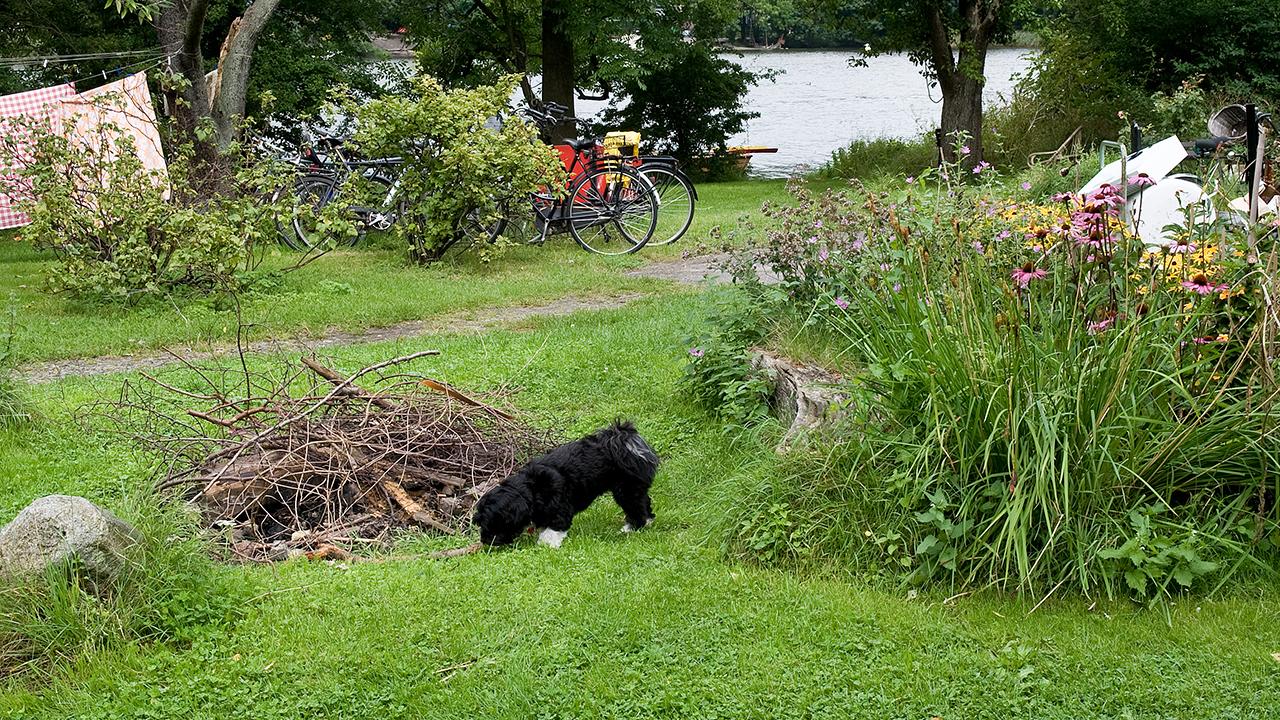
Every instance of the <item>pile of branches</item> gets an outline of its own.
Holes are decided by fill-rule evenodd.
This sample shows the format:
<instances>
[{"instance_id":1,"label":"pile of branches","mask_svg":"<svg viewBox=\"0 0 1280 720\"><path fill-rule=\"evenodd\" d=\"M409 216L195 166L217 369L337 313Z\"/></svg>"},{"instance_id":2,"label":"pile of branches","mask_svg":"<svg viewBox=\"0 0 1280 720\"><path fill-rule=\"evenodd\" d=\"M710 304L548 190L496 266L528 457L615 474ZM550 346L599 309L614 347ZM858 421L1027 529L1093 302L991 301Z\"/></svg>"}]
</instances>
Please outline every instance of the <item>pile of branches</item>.
<instances>
[{"instance_id":1,"label":"pile of branches","mask_svg":"<svg viewBox=\"0 0 1280 720\"><path fill-rule=\"evenodd\" d=\"M302 555L313 558L344 558L359 544L384 543L399 529L413 527L452 534L465 529L473 502L522 463L552 446L551 439L503 411L438 381L416 375L381 373L438 351L426 351L372 365L346 377L313 359L252 372L242 356L239 369L202 367L188 363L163 375L143 375L143 381L126 383L120 400L100 409L99 415L164 458L157 487L181 494L199 509L205 524L223 538L232 560L271 561ZM355 381L376 377L375 389L365 389Z\"/></svg>"}]
</instances>

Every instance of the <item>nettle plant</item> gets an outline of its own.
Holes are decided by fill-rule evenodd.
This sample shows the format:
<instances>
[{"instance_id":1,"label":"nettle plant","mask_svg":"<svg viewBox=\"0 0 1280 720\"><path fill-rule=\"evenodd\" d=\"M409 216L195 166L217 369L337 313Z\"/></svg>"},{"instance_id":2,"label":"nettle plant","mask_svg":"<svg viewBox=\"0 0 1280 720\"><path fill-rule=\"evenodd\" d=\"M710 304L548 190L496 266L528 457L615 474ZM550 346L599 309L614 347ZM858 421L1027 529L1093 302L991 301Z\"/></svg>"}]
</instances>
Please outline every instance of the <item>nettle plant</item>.
<instances>
[{"instance_id":1,"label":"nettle plant","mask_svg":"<svg viewBox=\"0 0 1280 720\"><path fill-rule=\"evenodd\" d=\"M434 260L469 226L490 227L506 212L532 212L526 198L541 189L564 187L564 170L555 152L537 139L537 130L518 118L506 116L508 102L520 78L509 74L495 84L446 90L437 79L425 75L414 78L412 96L390 96L362 103L350 98L340 100L345 112L355 119L357 130L352 138L356 147L369 156L401 156L405 160L400 177L401 216L391 231L406 245L412 258L421 262ZM481 246L481 252L492 253L493 246Z\"/></svg>"},{"instance_id":2,"label":"nettle plant","mask_svg":"<svg viewBox=\"0 0 1280 720\"><path fill-rule=\"evenodd\" d=\"M981 176L992 171L979 165L977 183L956 166L943 166L894 194L832 191L818 195L794 187L795 204L768 209L776 227L753 255L781 277L781 285L757 296L834 338L854 377L854 415L847 441L858 450L829 453L818 472L862 489L857 494L829 488L828 501L799 500L816 515L844 518L840 531L814 536L835 554L878 557L871 542L851 549L850 537L899 531L915 548L911 580L1036 591L1065 588L1152 597L1221 580L1240 568L1268 567L1280 554L1280 463L1274 359L1264 351L1271 322L1263 314L1268 257L1274 266L1276 228L1238 229L1203 221L1172 234L1166 245L1149 247L1129 232L1125 216L1128 192L1151 181L1135 175L1127 188L1105 186L1087 197L1061 196L1040 204L1020 203L993 196Z\"/></svg>"},{"instance_id":3,"label":"nettle plant","mask_svg":"<svg viewBox=\"0 0 1280 720\"><path fill-rule=\"evenodd\" d=\"M219 157L219 166L196 165L191 145L169 146L166 173L145 167L139 158L132 133L113 123L96 124L91 135L64 133L55 119L20 119L23 129L0 139L0 166L21 168L0 178L0 188L20 199L17 208L29 214L32 222L21 230L19 237L54 255L58 262L46 279L47 289L94 301L131 302L176 291L217 292L239 290L248 283L261 257L254 251L275 232L273 222L277 209L263 199L280 179L281 171L250 158L237 143ZM210 173L218 173L217 190L211 192Z\"/></svg>"}]
</instances>

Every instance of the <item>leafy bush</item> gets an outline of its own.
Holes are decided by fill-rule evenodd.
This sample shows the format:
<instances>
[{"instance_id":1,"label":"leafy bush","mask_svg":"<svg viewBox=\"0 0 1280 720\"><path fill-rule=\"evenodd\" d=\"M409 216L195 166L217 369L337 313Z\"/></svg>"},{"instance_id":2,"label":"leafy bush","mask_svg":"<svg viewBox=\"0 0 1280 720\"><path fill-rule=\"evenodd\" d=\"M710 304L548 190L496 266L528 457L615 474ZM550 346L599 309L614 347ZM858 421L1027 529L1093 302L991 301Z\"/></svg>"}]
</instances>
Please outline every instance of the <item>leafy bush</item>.
<instances>
[{"instance_id":1,"label":"leafy bush","mask_svg":"<svg viewBox=\"0 0 1280 720\"><path fill-rule=\"evenodd\" d=\"M18 381L13 377L13 368L16 363L14 345L17 323L16 307L11 304L7 310L4 325L0 327L0 430L23 424L31 419L31 413L19 387Z\"/></svg>"},{"instance_id":2,"label":"leafy bush","mask_svg":"<svg viewBox=\"0 0 1280 720\"><path fill-rule=\"evenodd\" d=\"M503 114L520 77L509 74L493 85L447 90L435 79L425 75L416 78L413 96L392 96L360 103L347 99L344 108L356 121L355 144L369 156L401 155L405 160L399 179L404 213L391 230L417 261L431 261L455 242L470 224L489 225L497 219L508 199L513 207L527 207L525 197L543 187L563 187L563 168L555 151L538 141L535 129L515 117L498 124L496 119Z\"/></svg>"},{"instance_id":3,"label":"leafy bush","mask_svg":"<svg viewBox=\"0 0 1280 720\"><path fill-rule=\"evenodd\" d=\"M938 154L932 137L922 137L913 140L890 138L867 140L855 140L846 147L838 149L834 152L830 161L815 173L820 178L851 178L867 179L883 176L913 176L930 167L937 161Z\"/></svg>"},{"instance_id":4,"label":"leafy bush","mask_svg":"<svg viewBox=\"0 0 1280 720\"><path fill-rule=\"evenodd\" d=\"M751 347L764 339L767 323L751 304L744 304L739 294L718 295L709 318L710 331L690 339L684 386L700 404L735 425L748 425L766 417L766 401L771 388L771 380L760 370L752 367L750 353Z\"/></svg>"},{"instance_id":5,"label":"leafy bush","mask_svg":"<svg viewBox=\"0 0 1280 720\"><path fill-rule=\"evenodd\" d=\"M0 677L23 673L47 673L59 664L127 642L161 642L185 644L235 623L241 616L249 588L231 571L217 567L197 535L195 524L182 507L158 505L154 497L138 497L121 516L133 523L145 540L134 550L128 565L106 585L91 583L70 567L55 567L43 577L30 581L0 580Z\"/></svg>"},{"instance_id":6,"label":"leafy bush","mask_svg":"<svg viewBox=\"0 0 1280 720\"><path fill-rule=\"evenodd\" d=\"M98 301L130 301L180 290L212 291L236 289L256 263L254 250L264 238L274 238L275 207L262 199L280 178L279 169L251 162L234 147L220 159L222 167L194 166L191 146L171 147L167 175L146 169L138 157L132 135L113 123L99 125L93 138L71 137L47 119L23 121L31 137L29 148L18 145L13 134L0 139L0 165L25 159L21 172L0 181L10 191L30 189L32 199L19 204L33 219L20 236L57 257L57 265L47 278L48 289ZM215 173L222 186L210 192L209 178Z\"/></svg>"},{"instance_id":7,"label":"leafy bush","mask_svg":"<svg viewBox=\"0 0 1280 720\"><path fill-rule=\"evenodd\" d=\"M761 517L786 517L792 556L836 557L858 566L887 568L913 581L1046 592L1060 589L1153 597L1188 587L1208 588L1243 567L1266 568L1280 555L1280 467L1273 360L1263 354L1262 285L1268 281L1240 230L1205 223L1175 236L1166 247L1147 249L1119 220L1124 197L1110 186L1082 202L1069 196L1038 204L999 199L958 180L960 169L949 165L936 183L919 181L902 194L812 193L794 186L795 204L766 209L777 224L753 256L782 278L780 288L756 294L766 313L838 335L837 354L851 371L854 414L843 441L795 470L796 477L769 485L738 512L748 519L781 503ZM1275 253L1275 232L1258 250ZM738 548L751 547L751 536L741 535Z\"/></svg>"}]
</instances>

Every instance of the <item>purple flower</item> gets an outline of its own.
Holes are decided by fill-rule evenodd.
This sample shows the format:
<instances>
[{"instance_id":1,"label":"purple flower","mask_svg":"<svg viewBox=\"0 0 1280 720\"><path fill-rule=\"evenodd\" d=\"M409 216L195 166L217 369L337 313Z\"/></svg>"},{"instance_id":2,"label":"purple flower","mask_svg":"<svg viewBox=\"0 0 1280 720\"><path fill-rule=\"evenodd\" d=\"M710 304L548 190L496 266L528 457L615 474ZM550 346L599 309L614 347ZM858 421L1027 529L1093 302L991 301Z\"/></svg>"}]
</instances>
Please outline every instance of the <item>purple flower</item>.
<instances>
[{"instance_id":1,"label":"purple flower","mask_svg":"<svg viewBox=\"0 0 1280 720\"><path fill-rule=\"evenodd\" d=\"M1169 252L1175 254L1188 254L1196 251L1197 246L1191 242L1189 237L1183 236L1172 241L1166 246Z\"/></svg>"},{"instance_id":2,"label":"purple flower","mask_svg":"<svg viewBox=\"0 0 1280 720\"><path fill-rule=\"evenodd\" d=\"M963 155L969 155L971 152L971 148L967 145L965 145L960 148L960 153Z\"/></svg>"},{"instance_id":3,"label":"purple flower","mask_svg":"<svg viewBox=\"0 0 1280 720\"><path fill-rule=\"evenodd\" d=\"M1030 191L1032 187L1031 183L1027 181L1021 182L1021 188L1025 191Z\"/></svg>"},{"instance_id":4,"label":"purple flower","mask_svg":"<svg viewBox=\"0 0 1280 720\"><path fill-rule=\"evenodd\" d=\"M880 265L880 269L884 272L888 272L889 271L891 266L887 263L881 263Z\"/></svg>"},{"instance_id":5,"label":"purple flower","mask_svg":"<svg viewBox=\"0 0 1280 720\"><path fill-rule=\"evenodd\" d=\"M977 253L982 254L985 252L985 247L982 242L978 241L974 241L971 245Z\"/></svg>"},{"instance_id":6,"label":"purple flower","mask_svg":"<svg viewBox=\"0 0 1280 720\"><path fill-rule=\"evenodd\" d=\"M807 242L810 244L815 244L818 242L818 238L816 235L808 238Z\"/></svg>"},{"instance_id":7,"label":"purple flower","mask_svg":"<svg viewBox=\"0 0 1280 720\"><path fill-rule=\"evenodd\" d=\"M905 182L909 185L914 184L915 180L915 176L907 176Z\"/></svg>"},{"instance_id":8,"label":"purple flower","mask_svg":"<svg viewBox=\"0 0 1280 720\"><path fill-rule=\"evenodd\" d=\"M985 161L981 161L972 169L972 173L976 175L980 174L991 167L990 163Z\"/></svg>"},{"instance_id":9,"label":"purple flower","mask_svg":"<svg viewBox=\"0 0 1280 720\"><path fill-rule=\"evenodd\" d=\"M1032 281L1046 277L1046 271L1042 268L1037 268L1034 262L1030 261L1020 267L1013 270L1011 274L1012 279L1022 288L1026 288Z\"/></svg>"},{"instance_id":10,"label":"purple flower","mask_svg":"<svg viewBox=\"0 0 1280 720\"><path fill-rule=\"evenodd\" d=\"M689 355L695 358L700 358L704 356L704 351L697 347L693 347L688 350Z\"/></svg>"},{"instance_id":11,"label":"purple flower","mask_svg":"<svg viewBox=\"0 0 1280 720\"><path fill-rule=\"evenodd\" d=\"M827 249L823 247L818 254L818 258L820 261L825 263L829 257L829 253Z\"/></svg>"},{"instance_id":12,"label":"purple flower","mask_svg":"<svg viewBox=\"0 0 1280 720\"><path fill-rule=\"evenodd\" d=\"M893 286L893 291L896 293L900 293L902 289L902 285L899 283L895 283Z\"/></svg>"},{"instance_id":13,"label":"purple flower","mask_svg":"<svg viewBox=\"0 0 1280 720\"><path fill-rule=\"evenodd\" d=\"M1184 288L1201 295L1206 295L1227 290L1229 285L1223 284L1214 284L1203 274L1196 274L1190 280L1180 283Z\"/></svg>"},{"instance_id":14,"label":"purple flower","mask_svg":"<svg viewBox=\"0 0 1280 720\"><path fill-rule=\"evenodd\" d=\"M1115 318L1113 317L1109 317L1102 320L1088 322L1087 326L1089 334L1098 334L1103 332L1114 324Z\"/></svg>"},{"instance_id":15,"label":"purple flower","mask_svg":"<svg viewBox=\"0 0 1280 720\"><path fill-rule=\"evenodd\" d=\"M842 310L847 310L849 306L849 302L841 297L836 296L833 301L836 306Z\"/></svg>"},{"instance_id":16,"label":"purple flower","mask_svg":"<svg viewBox=\"0 0 1280 720\"><path fill-rule=\"evenodd\" d=\"M818 220L814 222L814 228L819 229L823 228L823 222L822 220Z\"/></svg>"},{"instance_id":17,"label":"purple flower","mask_svg":"<svg viewBox=\"0 0 1280 720\"><path fill-rule=\"evenodd\" d=\"M1012 230L1006 229L1001 231L1001 232L997 234L997 240L1003 241L1012 235Z\"/></svg>"},{"instance_id":18,"label":"purple flower","mask_svg":"<svg viewBox=\"0 0 1280 720\"><path fill-rule=\"evenodd\" d=\"M1054 202L1067 202L1074 198L1074 194L1067 192L1063 192L1055 194L1050 198Z\"/></svg>"},{"instance_id":19,"label":"purple flower","mask_svg":"<svg viewBox=\"0 0 1280 720\"><path fill-rule=\"evenodd\" d=\"M1141 172L1129 178L1129 184L1139 187L1145 187L1156 184L1155 182L1146 172Z\"/></svg>"}]
</instances>

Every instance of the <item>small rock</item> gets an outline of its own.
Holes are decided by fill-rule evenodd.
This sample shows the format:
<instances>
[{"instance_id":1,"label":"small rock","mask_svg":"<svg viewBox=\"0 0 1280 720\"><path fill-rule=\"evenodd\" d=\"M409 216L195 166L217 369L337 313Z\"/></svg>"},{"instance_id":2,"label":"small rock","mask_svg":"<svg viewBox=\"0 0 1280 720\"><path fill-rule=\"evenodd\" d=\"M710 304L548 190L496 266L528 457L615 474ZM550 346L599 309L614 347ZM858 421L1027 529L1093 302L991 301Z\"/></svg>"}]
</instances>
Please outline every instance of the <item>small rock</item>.
<instances>
[{"instance_id":1,"label":"small rock","mask_svg":"<svg viewBox=\"0 0 1280 720\"><path fill-rule=\"evenodd\" d=\"M137 530L108 511L81 497L61 495L50 495L35 500L11 522L0 530L0 574L15 576L38 575L50 567L72 559L77 560L86 573L96 578L105 579L113 577L127 561L126 551L143 540Z\"/></svg>"}]
</instances>

